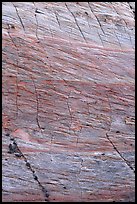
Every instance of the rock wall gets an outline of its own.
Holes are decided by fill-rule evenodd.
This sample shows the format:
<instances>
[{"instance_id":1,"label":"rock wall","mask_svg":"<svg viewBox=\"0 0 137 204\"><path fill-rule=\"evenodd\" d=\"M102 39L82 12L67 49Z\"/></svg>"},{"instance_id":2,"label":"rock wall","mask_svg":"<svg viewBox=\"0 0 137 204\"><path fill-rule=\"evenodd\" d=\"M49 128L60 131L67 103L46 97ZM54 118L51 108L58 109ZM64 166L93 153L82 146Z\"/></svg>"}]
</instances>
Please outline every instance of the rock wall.
<instances>
[{"instance_id":1,"label":"rock wall","mask_svg":"<svg viewBox=\"0 0 137 204\"><path fill-rule=\"evenodd\" d=\"M22 201L43 201L52 202L59 201L92 202L103 201L107 202L118 201L135 202L135 173L134 154L135 138L134 134L135 124L135 64L135 51L134 47L135 27L135 2L2 2L2 60L3 64L2 71L2 148L2 188L3 202Z\"/></svg>"}]
</instances>

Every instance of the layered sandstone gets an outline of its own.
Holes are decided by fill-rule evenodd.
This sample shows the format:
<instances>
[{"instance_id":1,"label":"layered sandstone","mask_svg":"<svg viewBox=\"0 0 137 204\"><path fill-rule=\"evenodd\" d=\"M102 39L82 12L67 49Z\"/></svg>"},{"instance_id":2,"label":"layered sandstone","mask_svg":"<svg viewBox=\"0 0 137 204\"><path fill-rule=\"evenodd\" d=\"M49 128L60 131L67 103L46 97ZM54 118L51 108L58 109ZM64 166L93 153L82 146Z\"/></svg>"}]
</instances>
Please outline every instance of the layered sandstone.
<instances>
[{"instance_id":1,"label":"layered sandstone","mask_svg":"<svg viewBox=\"0 0 137 204\"><path fill-rule=\"evenodd\" d=\"M2 144L3 150L2 179L3 201L9 202L14 201L79 201L90 202L101 201L109 202L116 201L134 201L135 183L134 144L135 138L134 134L135 122L135 78L134 68L135 55L134 45L135 29L134 13L135 11L134 2L36 2L2 2L2 49L3 53L2 82Z\"/></svg>"}]
</instances>

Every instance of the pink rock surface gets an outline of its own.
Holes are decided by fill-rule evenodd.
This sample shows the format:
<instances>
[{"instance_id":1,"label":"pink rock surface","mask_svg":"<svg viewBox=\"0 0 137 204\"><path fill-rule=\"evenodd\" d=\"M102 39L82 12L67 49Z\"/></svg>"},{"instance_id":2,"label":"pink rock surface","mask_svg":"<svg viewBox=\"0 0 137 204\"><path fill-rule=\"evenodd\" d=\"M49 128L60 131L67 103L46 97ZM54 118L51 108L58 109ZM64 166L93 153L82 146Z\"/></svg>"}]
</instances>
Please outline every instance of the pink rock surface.
<instances>
[{"instance_id":1,"label":"pink rock surface","mask_svg":"<svg viewBox=\"0 0 137 204\"><path fill-rule=\"evenodd\" d=\"M135 164L134 160L135 122L135 64L134 38L135 34L134 15L135 9L134 2L36 2L3 2L2 11L2 49L3 53L2 82L2 127L3 151L2 184L3 202L20 201L57 201L92 202L103 201L107 202L120 201L133 202L135 198Z\"/></svg>"}]
</instances>

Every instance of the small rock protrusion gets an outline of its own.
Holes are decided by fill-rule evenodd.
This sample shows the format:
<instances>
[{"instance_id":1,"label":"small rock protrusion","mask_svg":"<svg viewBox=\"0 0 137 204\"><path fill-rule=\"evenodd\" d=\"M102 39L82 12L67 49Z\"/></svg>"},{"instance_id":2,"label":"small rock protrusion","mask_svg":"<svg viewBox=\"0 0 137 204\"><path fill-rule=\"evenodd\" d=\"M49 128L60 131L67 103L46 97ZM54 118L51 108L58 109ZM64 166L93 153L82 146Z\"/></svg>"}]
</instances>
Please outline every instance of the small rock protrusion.
<instances>
[{"instance_id":1,"label":"small rock protrusion","mask_svg":"<svg viewBox=\"0 0 137 204\"><path fill-rule=\"evenodd\" d=\"M88 14L85 10L85 13L88 17Z\"/></svg>"},{"instance_id":2,"label":"small rock protrusion","mask_svg":"<svg viewBox=\"0 0 137 204\"><path fill-rule=\"evenodd\" d=\"M26 162L26 166L30 168L30 163L28 162Z\"/></svg>"},{"instance_id":3,"label":"small rock protrusion","mask_svg":"<svg viewBox=\"0 0 137 204\"><path fill-rule=\"evenodd\" d=\"M16 152L14 155L17 157L21 157L22 155L22 153L20 152Z\"/></svg>"},{"instance_id":4,"label":"small rock protrusion","mask_svg":"<svg viewBox=\"0 0 137 204\"><path fill-rule=\"evenodd\" d=\"M33 172L33 176L35 180L38 180L38 178Z\"/></svg>"},{"instance_id":5,"label":"small rock protrusion","mask_svg":"<svg viewBox=\"0 0 137 204\"><path fill-rule=\"evenodd\" d=\"M10 26L12 27L10 28L15 29L15 26L13 25Z\"/></svg>"},{"instance_id":6,"label":"small rock protrusion","mask_svg":"<svg viewBox=\"0 0 137 204\"><path fill-rule=\"evenodd\" d=\"M44 12L36 8L35 11L35 13L44 14Z\"/></svg>"},{"instance_id":7,"label":"small rock protrusion","mask_svg":"<svg viewBox=\"0 0 137 204\"><path fill-rule=\"evenodd\" d=\"M15 152L16 152L17 148L17 145L15 141L14 141L12 145L10 142L9 147L9 151L7 152L11 154Z\"/></svg>"},{"instance_id":8,"label":"small rock protrusion","mask_svg":"<svg viewBox=\"0 0 137 204\"><path fill-rule=\"evenodd\" d=\"M11 29L15 29L15 25L13 24L8 24L9 28Z\"/></svg>"}]
</instances>

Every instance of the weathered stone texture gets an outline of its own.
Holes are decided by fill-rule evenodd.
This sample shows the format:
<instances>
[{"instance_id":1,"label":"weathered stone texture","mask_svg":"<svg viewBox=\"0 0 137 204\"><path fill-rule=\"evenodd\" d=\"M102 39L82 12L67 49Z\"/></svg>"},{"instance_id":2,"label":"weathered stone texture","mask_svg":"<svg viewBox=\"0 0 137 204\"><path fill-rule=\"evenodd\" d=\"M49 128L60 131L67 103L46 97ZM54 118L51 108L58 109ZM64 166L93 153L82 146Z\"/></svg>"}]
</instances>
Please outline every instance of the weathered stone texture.
<instances>
[{"instance_id":1,"label":"weathered stone texture","mask_svg":"<svg viewBox=\"0 0 137 204\"><path fill-rule=\"evenodd\" d=\"M135 109L134 101L135 97L134 73L135 69L134 42L135 33L134 16L135 9L134 2L35 2L3 2L2 11L2 49L3 53L2 82L2 121L3 157L2 178L3 201L82 201L86 202L101 201L134 201L135 181L134 147Z\"/></svg>"}]
</instances>

